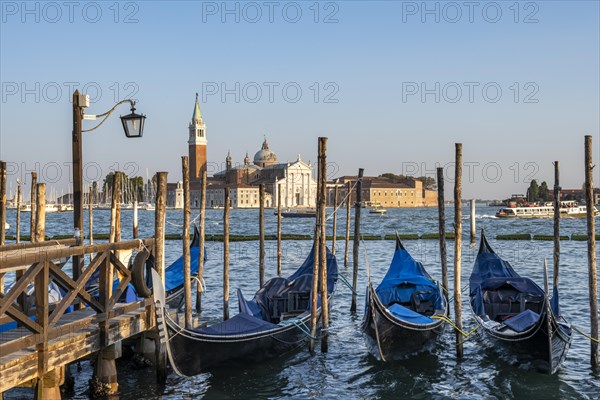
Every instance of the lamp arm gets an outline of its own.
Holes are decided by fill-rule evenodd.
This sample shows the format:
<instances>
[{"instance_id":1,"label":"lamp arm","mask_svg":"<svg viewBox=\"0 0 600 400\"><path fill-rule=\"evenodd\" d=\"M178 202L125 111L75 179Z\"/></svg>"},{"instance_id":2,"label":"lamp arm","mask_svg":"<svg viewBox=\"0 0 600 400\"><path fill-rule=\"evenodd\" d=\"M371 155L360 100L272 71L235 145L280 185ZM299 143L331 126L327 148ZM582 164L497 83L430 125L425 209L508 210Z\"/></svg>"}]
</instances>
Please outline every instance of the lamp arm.
<instances>
[{"instance_id":1,"label":"lamp arm","mask_svg":"<svg viewBox=\"0 0 600 400\"><path fill-rule=\"evenodd\" d=\"M102 114L96 115L96 117L103 117L104 115L104 118L99 124L94 127L90 129L84 130L81 131L83 132L89 132L94 130L101 126L112 113L118 106L127 102L129 102L133 108L134 106L135 108L135 101L134 101L130 99L126 99L121 101L114 105L111 109L106 112Z\"/></svg>"}]
</instances>

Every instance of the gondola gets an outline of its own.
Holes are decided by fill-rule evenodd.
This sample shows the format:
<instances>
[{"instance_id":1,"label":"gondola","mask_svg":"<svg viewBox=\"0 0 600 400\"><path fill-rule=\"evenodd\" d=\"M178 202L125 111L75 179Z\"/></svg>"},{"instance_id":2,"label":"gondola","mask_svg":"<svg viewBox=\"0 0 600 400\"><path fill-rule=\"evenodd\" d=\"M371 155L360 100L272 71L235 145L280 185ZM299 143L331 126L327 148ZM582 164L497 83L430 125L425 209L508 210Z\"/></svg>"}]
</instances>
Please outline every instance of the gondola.
<instances>
[{"instance_id":1,"label":"gondola","mask_svg":"<svg viewBox=\"0 0 600 400\"><path fill-rule=\"evenodd\" d=\"M174 371L183 376L193 376L214 368L228 365L243 361L255 362L267 358L276 356L300 346L309 338L310 302L313 278L314 246L309 255L296 272L287 278L279 277L270 279L257 291L253 299L246 301L238 288L239 313L230 319L211 326L192 329L186 329L173 320L164 307L164 295L161 291L160 279L156 271L152 270L155 290L154 297L159 315L159 328L167 343L167 352ZM335 256L327 250L327 286L329 298L333 295L337 279L337 262ZM319 306L318 317L321 311Z\"/></svg>"},{"instance_id":2,"label":"gondola","mask_svg":"<svg viewBox=\"0 0 600 400\"><path fill-rule=\"evenodd\" d=\"M469 282L470 286L470 302L473 315L477 323L496 350L516 355L519 361L530 361L539 371L554 374L564 359L570 346L572 333L571 325L560 314L558 288L554 287L552 299L550 301L546 292L532 280L519 275L508 262L499 257L491 248L482 232L480 247Z\"/></svg>"},{"instance_id":3,"label":"gondola","mask_svg":"<svg viewBox=\"0 0 600 400\"><path fill-rule=\"evenodd\" d=\"M369 351L380 360L385 361L402 358L412 353L428 349L444 329L444 323L443 318L447 316L448 308L446 299L439 284L434 282L421 263L414 260L396 236L396 249L390 267L378 287L374 288L369 280L365 310L362 327Z\"/></svg>"}]
</instances>

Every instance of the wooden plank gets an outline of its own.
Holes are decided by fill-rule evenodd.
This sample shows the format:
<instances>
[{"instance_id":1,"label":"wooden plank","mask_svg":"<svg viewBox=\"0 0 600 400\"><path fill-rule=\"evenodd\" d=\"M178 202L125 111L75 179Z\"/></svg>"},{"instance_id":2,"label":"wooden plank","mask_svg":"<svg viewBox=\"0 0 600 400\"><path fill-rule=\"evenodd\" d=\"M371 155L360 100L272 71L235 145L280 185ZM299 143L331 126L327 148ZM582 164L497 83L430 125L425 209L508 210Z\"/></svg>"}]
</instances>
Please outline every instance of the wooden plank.
<instances>
[{"instance_id":1,"label":"wooden plank","mask_svg":"<svg viewBox=\"0 0 600 400\"><path fill-rule=\"evenodd\" d=\"M100 350L105 346L101 341L100 332L97 325L89 325L80 330L76 331L67 325L62 325L63 328L67 328L63 334L56 338L47 341L47 369L51 370L88 356ZM117 304L115 311L129 309L132 304L142 305L143 307L131 310L108 321L107 340L106 345L110 345L136 335L153 328L153 308L151 303L141 302L126 304ZM12 354L0 357L0 373L3 377L0 381L0 392L4 391L38 377L38 357L32 346ZM91 323L95 316L90 315L85 318ZM77 311L71 314L80 313Z\"/></svg>"},{"instance_id":2,"label":"wooden plank","mask_svg":"<svg viewBox=\"0 0 600 400\"><path fill-rule=\"evenodd\" d=\"M124 241L116 243L106 243L72 247L50 248L45 248L32 254L28 253L12 252L2 252L0 255L0 272L4 272L10 268L26 264L31 264L47 260L64 258L106 251L127 250L131 249L136 250L140 250L144 247L153 246L154 239L146 239L143 241L139 239Z\"/></svg>"},{"instance_id":3,"label":"wooden plank","mask_svg":"<svg viewBox=\"0 0 600 400\"><path fill-rule=\"evenodd\" d=\"M17 298L27 287L30 282L34 279L37 274L43 267L43 263L36 263L29 268L23 275L12 287L0 300L0 315L5 313L5 312L12 304Z\"/></svg>"},{"instance_id":4,"label":"wooden plank","mask_svg":"<svg viewBox=\"0 0 600 400\"><path fill-rule=\"evenodd\" d=\"M72 302L75 297L78 297L87 303L97 312L104 312L104 307L87 292L83 290L85 285L93 273L104 258L105 254L101 253L99 257L96 257L94 261L84 272L80 277L77 282L74 281L59 268L54 265L50 265L50 270L58 284L70 292L61 301L50 316L50 325L54 325L60 317Z\"/></svg>"}]
</instances>

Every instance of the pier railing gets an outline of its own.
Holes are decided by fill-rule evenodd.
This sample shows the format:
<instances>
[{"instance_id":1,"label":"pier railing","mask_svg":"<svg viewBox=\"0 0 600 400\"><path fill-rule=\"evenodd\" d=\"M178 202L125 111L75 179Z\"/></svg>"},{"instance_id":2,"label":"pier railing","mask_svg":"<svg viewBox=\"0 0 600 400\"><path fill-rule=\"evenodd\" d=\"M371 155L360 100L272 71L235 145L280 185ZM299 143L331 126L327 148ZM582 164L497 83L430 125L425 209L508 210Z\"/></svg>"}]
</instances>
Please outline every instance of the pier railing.
<instances>
[{"instance_id":1,"label":"pier railing","mask_svg":"<svg viewBox=\"0 0 600 400\"><path fill-rule=\"evenodd\" d=\"M34 346L38 359L37 375L41 376L53 368L48 366L48 347L51 340L85 328L98 323L100 343L101 348L109 344L109 325L110 319L139 308L147 306L146 301L141 300L114 308L131 281L131 272L118 258L118 251L131 250L140 251L145 248L153 252L154 246L154 239L122 241L123 242L67 247L72 241L62 241L59 246L52 246L45 242L34 244L3 246L0 253L0 273L17 272L16 281L7 293L0 295L0 325L12 321L29 330L16 340L0 341L0 357ZM77 280L72 280L59 266L58 260L83 255L90 255L91 259ZM96 312L90 316L67 321L60 321L67 309L74 304L82 304ZM50 305L48 286L52 280L66 292L60 301ZM35 290L35 309L28 313L22 299L28 287L33 283ZM85 287L96 270L99 270L99 286L94 290ZM119 283L113 291L114 271L118 271Z\"/></svg>"}]
</instances>

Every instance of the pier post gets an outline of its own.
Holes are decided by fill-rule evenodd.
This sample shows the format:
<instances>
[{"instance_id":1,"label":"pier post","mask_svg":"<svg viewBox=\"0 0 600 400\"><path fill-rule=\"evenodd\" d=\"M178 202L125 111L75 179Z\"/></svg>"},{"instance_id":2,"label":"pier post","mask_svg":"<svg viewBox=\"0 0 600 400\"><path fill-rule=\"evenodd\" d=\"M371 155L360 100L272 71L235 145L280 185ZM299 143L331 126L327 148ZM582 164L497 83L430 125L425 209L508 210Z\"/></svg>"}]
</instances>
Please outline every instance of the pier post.
<instances>
[{"instance_id":1,"label":"pier post","mask_svg":"<svg viewBox=\"0 0 600 400\"><path fill-rule=\"evenodd\" d=\"M166 208L167 186L167 172L157 172L157 187L155 213L155 255L156 269L164 284L165 280L165 275L164 271L165 265L164 255L165 243L165 226Z\"/></svg>"},{"instance_id":2,"label":"pier post","mask_svg":"<svg viewBox=\"0 0 600 400\"><path fill-rule=\"evenodd\" d=\"M349 244L351 224L350 222L351 216L351 197L352 199L351 190L351 183L350 180L347 184L346 210L346 230L345 239L344 262L344 267L347 272L348 267L349 251Z\"/></svg>"},{"instance_id":3,"label":"pier post","mask_svg":"<svg viewBox=\"0 0 600 400\"><path fill-rule=\"evenodd\" d=\"M90 393L92 398L97 398L111 396L116 394L118 390L117 370L116 365L116 359L121 356L121 342L117 344L113 344L99 351L96 357L96 361L94 366L93 377L90 381Z\"/></svg>"},{"instance_id":4,"label":"pier post","mask_svg":"<svg viewBox=\"0 0 600 400\"><path fill-rule=\"evenodd\" d=\"M278 193L277 198L278 205L277 210L277 275L282 277L282 250L281 245L282 223L282 217L281 194L281 184L278 184L277 193Z\"/></svg>"},{"instance_id":5,"label":"pier post","mask_svg":"<svg viewBox=\"0 0 600 400\"><path fill-rule=\"evenodd\" d=\"M61 398L60 386L65 379L65 367L58 367L45 374L41 377L36 379L34 391L34 400L60 400Z\"/></svg>"},{"instance_id":6,"label":"pier post","mask_svg":"<svg viewBox=\"0 0 600 400\"><path fill-rule=\"evenodd\" d=\"M361 205L362 199L362 181L364 169L360 167L358 174L356 188L355 217L353 248L353 282L352 286L353 290L351 307L350 311L355 312L356 308L357 294L356 296L358 274L359 256L360 230Z\"/></svg>"},{"instance_id":7,"label":"pier post","mask_svg":"<svg viewBox=\"0 0 600 400\"><path fill-rule=\"evenodd\" d=\"M559 280L560 247L560 190L561 190L559 182L559 161L554 161L554 197L553 206L554 210L553 249L553 286L558 288Z\"/></svg>"},{"instance_id":8,"label":"pier post","mask_svg":"<svg viewBox=\"0 0 600 400\"><path fill-rule=\"evenodd\" d=\"M455 227L454 256L454 296L455 324L458 329L462 330L462 304L461 281L461 264L462 242L462 151L462 143L455 143L455 176L454 197L455 219L454 223ZM455 331L456 339L456 352L459 359L463 358L463 346L461 334L458 330Z\"/></svg>"},{"instance_id":9,"label":"pier post","mask_svg":"<svg viewBox=\"0 0 600 400\"><path fill-rule=\"evenodd\" d=\"M72 97L72 120L73 124L72 135L72 166L73 188L72 201L74 208L73 214L74 232L80 231L80 238L84 235L83 222L83 203L82 199L83 185L82 141L82 123L84 111L84 104L80 104L80 94L78 90L74 90ZM83 263L83 256L72 256L72 276L74 281L77 281L82 271ZM81 240L77 245L81 245Z\"/></svg>"},{"instance_id":10,"label":"pier post","mask_svg":"<svg viewBox=\"0 0 600 400\"><path fill-rule=\"evenodd\" d=\"M36 194L37 176L37 172L31 172L31 179L32 177L30 192L30 242L34 242L35 231L36 227L35 226L36 204Z\"/></svg>"},{"instance_id":11,"label":"pier post","mask_svg":"<svg viewBox=\"0 0 600 400\"><path fill-rule=\"evenodd\" d=\"M206 171L202 170L201 187L200 210L200 227L199 255L198 264L199 262L198 271L197 289L196 298L196 311L199 315L202 309L201 304L201 300L203 289L202 285L204 272L205 241L205 218L206 190L207 178Z\"/></svg>"},{"instance_id":12,"label":"pier post","mask_svg":"<svg viewBox=\"0 0 600 400\"><path fill-rule=\"evenodd\" d=\"M476 241L476 217L475 219L476 213L476 204L475 199L471 199L470 202L470 243L475 245Z\"/></svg>"},{"instance_id":13,"label":"pier post","mask_svg":"<svg viewBox=\"0 0 600 400\"><path fill-rule=\"evenodd\" d=\"M223 297L223 320L229 320L229 307L228 309L229 301L229 223L230 201L230 190L227 185L224 190L224 202L223 225Z\"/></svg>"},{"instance_id":14,"label":"pier post","mask_svg":"<svg viewBox=\"0 0 600 400\"><path fill-rule=\"evenodd\" d=\"M332 250L331 250L334 255L336 254L337 224L337 214L336 210L338 205L338 183L336 180L335 184L334 193L334 203L333 210L334 210L332 226L333 233L332 242Z\"/></svg>"},{"instance_id":15,"label":"pier post","mask_svg":"<svg viewBox=\"0 0 600 400\"><path fill-rule=\"evenodd\" d=\"M0 245L5 245L5 240L6 206L6 164L4 161L0 161ZM3 272L0 276L0 294L4 294L4 275Z\"/></svg>"},{"instance_id":16,"label":"pier post","mask_svg":"<svg viewBox=\"0 0 600 400\"><path fill-rule=\"evenodd\" d=\"M264 218L265 196L265 185L260 183L259 188L259 287L262 287L264 283L265 265L265 248L264 225Z\"/></svg>"},{"instance_id":17,"label":"pier post","mask_svg":"<svg viewBox=\"0 0 600 400\"><path fill-rule=\"evenodd\" d=\"M138 202L136 199L133 203L133 232L132 230L133 239L137 239L139 236L138 212ZM91 211L91 206L90 209Z\"/></svg>"},{"instance_id":18,"label":"pier post","mask_svg":"<svg viewBox=\"0 0 600 400\"><path fill-rule=\"evenodd\" d=\"M191 281L190 236L190 216L191 212L190 207L190 193L189 170L189 161L188 156L182 156L182 163L183 189L183 235L182 233L184 279L185 322L185 326L188 330L192 328L192 304Z\"/></svg>"},{"instance_id":19,"label":"pier post","mask_svg":"<svg viewBox=\"0 0 600 400\"><path fill-rule=\"evenodd\" d=\"M319 177L320 182L318 200L318 208L321 232L319 240L320 287L322 323L321 344L321 352L328 352L329 307L328 302L327 277L326 231L326 153L327 137L319 137L318 159Z\"/></svg>"},{"instance_id":20,"label":"pier post","mask_svg":"<svg viewBox=\"0 0 600 400\"><path fill-rule=\"evenodd\" d=\"M447 301L449 297L448 290L447 252L446 243L445 218L445 206L444 183L444 173L442 167L438 167L437 172L438 205L438 218L439 234L440 256L441 260L442 282L443 291Z\"/></svg>"},{"instance_id":21,"label":"pier post","mask_svg":"<svg viewBox=\"0 0 600 400\"><path fill-rule=\"evenodd\" d=\"M588 269L590 316L590 336L594 338L598 339L599 335L598 306L598 294L596 264L596 250L595 227L595 209L593 187L593 174L592 135L585 135L585 189L587 220L587 227ZM596 369L599 367L598 362L598 343L590 340L591 346L591 355L590 359L592 368Z\"/></svg>"},{"instance_id":22,"label":"pier post","mask_svg":"<svg viewBox=\"0 0 600 400\"><path fill-rule=\"evenodd\" d=\"M48 371L48 341L44 340L36 345L36 349L38 357L38 373L40 377L36 379L35 393L34 397L41 399L51 398L60 399L60 378L56 379L56 374L61 371ZM47 336L49 309L47 289L50 281L49 274L49 269L46 264L43 269L35 278L35 299L36 321L42 328L41 336ZM35 197L36 195L37 210L36 214L31 216L35 219L36 229L34 233L34 241L37 243L45 241L45 217L46 195L46 183L36 184Z\"/></svg>"}]
</instances>

